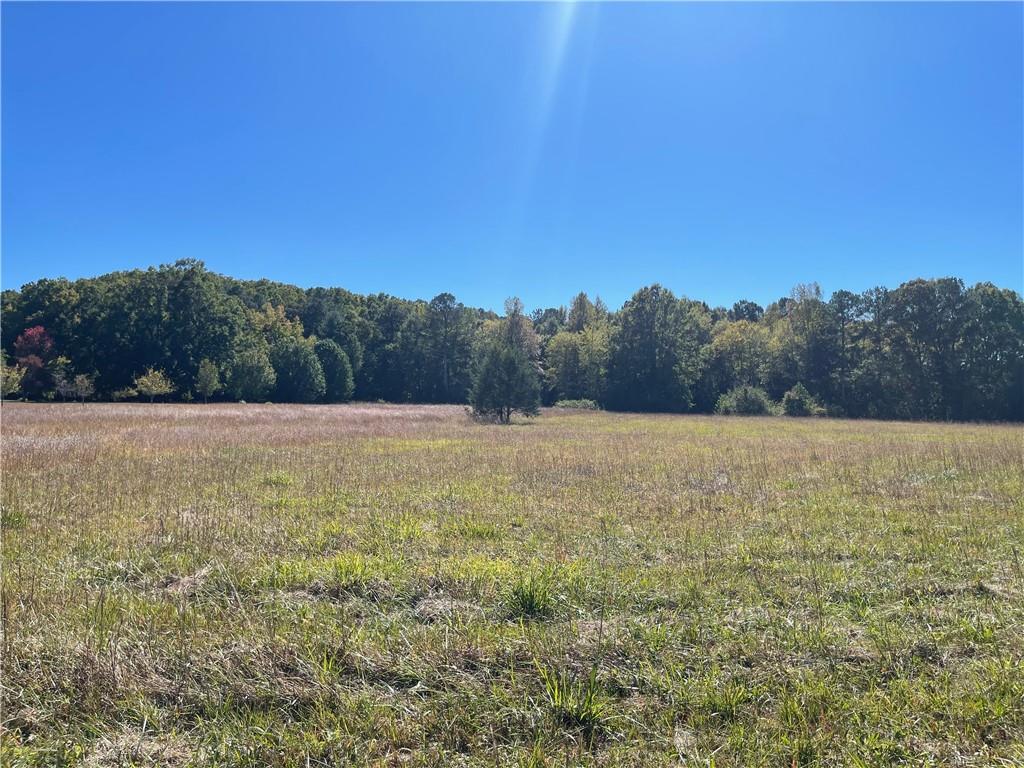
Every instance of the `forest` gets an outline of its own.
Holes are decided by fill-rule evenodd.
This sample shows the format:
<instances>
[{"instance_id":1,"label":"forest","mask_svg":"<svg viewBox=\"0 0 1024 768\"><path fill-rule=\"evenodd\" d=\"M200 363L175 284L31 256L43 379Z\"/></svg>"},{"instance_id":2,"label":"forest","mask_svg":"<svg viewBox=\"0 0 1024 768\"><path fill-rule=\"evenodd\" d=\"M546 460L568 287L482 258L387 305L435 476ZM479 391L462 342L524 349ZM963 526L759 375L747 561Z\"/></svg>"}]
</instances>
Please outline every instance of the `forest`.
<instances>
[{"instance_id":1,"label":"forest","mask_svg":"<svg viewBox=\"0 0 1024 768\"><path fill-rule=\"evenodd\" d=\"M507 396L497 411L506 418L513 399L519 411L557 403L638 412L773 413L909 420L1024 421L1024 302L1018 292L982 282L968 288L960 278L920 279L858 293L839 290L826 299L816 284L803 284L764 308L749 300L718 308L655 284L640 289L616 311L580 292L565 306L526 311L518 299L507 300L504 315L463 305L450 293L415 302L383 294L359 295L340 288L303 288L267 280L243 281L209 271L201 261L183 260L170 265L76 280L42 279L2 294L3 395L34 400L133 399L175 401L343 402L349 400L424 403L477 403L496 380L521 392Z\"/></svg>"}]
</instances>

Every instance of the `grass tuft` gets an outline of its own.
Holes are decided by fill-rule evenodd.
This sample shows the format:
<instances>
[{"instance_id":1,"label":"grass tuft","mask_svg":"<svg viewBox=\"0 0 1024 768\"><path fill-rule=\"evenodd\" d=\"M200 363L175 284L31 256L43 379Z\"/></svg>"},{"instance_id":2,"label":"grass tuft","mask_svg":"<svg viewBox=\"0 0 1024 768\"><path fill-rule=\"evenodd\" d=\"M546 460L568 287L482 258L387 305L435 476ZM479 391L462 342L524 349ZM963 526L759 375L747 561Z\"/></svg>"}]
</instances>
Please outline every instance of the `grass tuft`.
<instances>
[{"instance_id":1,"label":"grass tuft","mask_svg":"<svg viewBox=\"0 0 1024 768\"><path fill-rule=\"evenodd\" d=\"M506 616L513 619L530 620L540 620L549 618L555 613L555 597L552 585L552 576L549 572L531 573L517 577L506 590L503 599Z\"/></svg>"}]
</instances>

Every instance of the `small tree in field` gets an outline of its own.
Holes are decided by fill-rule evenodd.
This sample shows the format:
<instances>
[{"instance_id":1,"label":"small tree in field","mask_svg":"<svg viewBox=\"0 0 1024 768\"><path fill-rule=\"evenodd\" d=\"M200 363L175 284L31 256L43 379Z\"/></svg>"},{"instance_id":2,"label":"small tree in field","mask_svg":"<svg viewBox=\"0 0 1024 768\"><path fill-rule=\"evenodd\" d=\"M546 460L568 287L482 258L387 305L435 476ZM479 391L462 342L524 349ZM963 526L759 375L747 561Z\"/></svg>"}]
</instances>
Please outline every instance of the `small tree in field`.
<instances>
[{"instance_id":1,"label":"small tree in field","mask_svg":"<svg viewBox=\"0 0 1024 768\"><path fill-rule=\"evenodd\" d=\"M155 397L169 394L173 392L175 388L170 380L163 371L149 368L146 373L136 378L134 382L134 388L140 394L149 398L151 403L154 401Z\"/></svg>"},{"instance_id":2,"label":"small tree in field","mask_svg":"<svg viewBox=\"0 0 1024 768\"><path fill-rule=\"evenodd\" d=\"M480 363L470 396L470 401L475 414L482 417L493 418L504 424L509 423L513 412L519 412L531 417L539 412L540 398L540 387L537 373L528 357L518 349L499 342L488 346Z\"/></svg>"},{"instance_id":3,"label":"small tree in field","mask_svg":"<svg viewBox=\"0 0 1024 768\"><path fill-rule=\"evenodd\" d=\"M195 384L196 390L203 398L205 404L208 400L208 398L221 390L222 386L218 369L215 363L207 359L203 359L200 363Z\"/></svg>"},{"instance_id":4,"label":"small tree in field","mask_svg":"<svg viewBox=\"0 0 1024 768\"><path fill-rule=\"evenodd\" d=\"M85 374L79 374L74 377L72 390L74 394L83 404L85 400L93 395L95 391L94 381L93 377Z\"/></svg>"}]
</instances>

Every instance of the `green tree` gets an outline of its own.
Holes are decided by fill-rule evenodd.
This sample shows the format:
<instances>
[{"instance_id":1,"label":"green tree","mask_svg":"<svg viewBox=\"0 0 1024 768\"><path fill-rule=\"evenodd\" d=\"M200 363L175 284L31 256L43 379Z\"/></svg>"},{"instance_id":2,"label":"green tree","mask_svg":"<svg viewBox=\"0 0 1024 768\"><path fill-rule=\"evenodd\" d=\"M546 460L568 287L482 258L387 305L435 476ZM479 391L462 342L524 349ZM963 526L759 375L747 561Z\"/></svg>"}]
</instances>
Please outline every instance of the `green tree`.
<instances>
[{"instance_id":1,"label":"green tree","mask_svg":"<svg viewBox=\"0 0 1024 768\"><path fill-rule=\"evenodd\" d=\"M484 324L479 331L476 346L476 363L474 379L469 401L478 416L497 419L501 423L509 423L512 413L518 412L531 416L539 412L541 387L537 362L539 342L531 321L524 313L522 301L513 297L505 302L506 314L504 318Z\"/></svg>"},{"instance_id":2,"label":"green tree","mask_svg":"<svg viewBox=\"0 0 1024 768\"><path fill-rule=\"evenodd\" d=\"M231 397L237 400L257 401L265 399L276 386L277 377L269 356L268 348L263 341L246 343L234 354L229 365L226 376L226 388Z\"/></svg>"},{"instance_id":3,"label":"green tree","mask_svg":"<svg viewBox=\"0 0 1024 768\"><path fill-rule=\"evenodd\" d=\"M208 402L208 398L219 392L222 388L222 384L218 367L214 362L206 358L200 361L195 381L195 385L196 391L204 398L204 403Z\"/></svg>"},{"instance_id":4,"label":"green tree","mask_svg":"<svg viewBox=\"0 0 1024 768\"><path fill-rule=\"evenodd\" d=\"M326 384L323 369L311 343L307 340L284 335L270 347L270 358L277 380L275 399L282 402L312 403L320 400L326 392Z\"/></svg>"},{"instance_id":5,"label":"green tree","mask_svg":"<svg viewBox=\"0 0 1024 768\"><path fill-rule=\"evenodd\" d=\"M957 279L915 280L903 284L889 295L890 323L886 326L888 351L892 356L888 366L901 395L895 416L906 418L955 419L964 418L963 401L966 368L963 356L962 334L967 312L963 283Z\"/></svg>"},{"instance_id":6,"label":"green tree","mask_svg":"<svg viewBox=\"0 0 1024 768\"><path fill-rule=\"evenodd\" d=\"M363 344L360 338L370 329L361 314L363 297L338 288L318 288L306 290L304 305L298 315L306 332L320 339L330 339L338 343L348 357L355 376L363 364Z\"/></svg>"},{"instance_id":7,"label":"green tree","mask_svg":"<svg viewBox=\"0 0 1024 768\"><path fill-rule=\"evenodd\" d=\"M565 307L539 309L527 317L519 300L511 300L502 319L492 312L464 307L450 294L442 293L429 302L404 300L382 294L361 296L336 288L305 289L266 280L241 281L208 272L200 262L188 260L145 270L133 270L77 280L44 279L1 294L0 344L11 359L8 388L20 376L20 391L30 397L77 397L74 371L94 372L99 393L129 395L138 371L161 370L179 391L195 387L202 360L218 361L225 392L233 398L265 399L278 384L269 348L332 339L347 354L359 398L425 402L465 402L489 344L498 341L519 351L544 380L543 401L569 397L593 398L609 409L712 411L722 394L743 383L762 387L779 400L799 382L832 412L880 418L1024 420L1024 305L1019 292L983 283L968 289L956 278L910 281L892 290L879 288L857 295L839 289L826 302L815 284L801 286L766 308L741 300L727 310L677 298L657 285L639 291L616 314L581 292Z\"/></svg>"},{"instance_id":8,"label":"green tree","mask_svg":"<svg viewBox=\"0 0 1024 768\"><path fill-rule=\"evenodd\" d=\"M567 318L565 307L540 309L536 310L531 314L529 319L533 330L541 341L548 339L563 329Z\"/></svg>"},{"instance_id":9,"label":"green tree","mask_svg":"<svg viewBox=\"0 0 1024 768\"><path fill-rule=\"evenodd\" d=\"M849 412L851 403L850 390L851 371L856 368L859 362L859 349L857 344L858 322L862 309L861 298L845 289L834 292L828 303L829 317L836 347L835 364L832 372L831 401L839 404L845 412Z\"/></svg>"},{"instance_id":10,"label":"green tree","mask_svg":"<svg viewBox=\"0 0 1024 768\"><path fill-rule=\"evenodd\" d=\"M219 277L209 272L201 261L186 259L162 268L161 278L165 286L167 316L163 322L167 354L165 365L180 390L186 390L197 378L202 360L224 360L244 327L244 313L238 301L227 295L222 288Z\"/></svg>"},{"instance_id":11,"label":"green tree","mask_svg":"<svg viewBox=\"0 0 1024 768\"><path fill-rule=\"evenodd\" d=\"M711 364L720 367L723 389L729 389L738 385L758 385L761 381L763 371L767 362L769 334L766 328L747 319L725 324L714 336L710 348Z\"/></svg>"},{"instance_id":12,"label":"green tree","mask_svg":"<svg viewBox=\"0 0 1024 768\"><path fill-rule=\"evenodd\" d=\"M1024 419L1024 302L1015 291L1000 289L990 283L979 283L966 292L963 319L960 335L963 402L959 405L962 418L1011 420L1018 421Z\"/></svg>"},{"instance_id":13,"label":"green tree","mask_svg":"<svg viewBox=\"0 0 1024 768\"><path fill-rule=\"evenodd\" d=\"M550 401L559 400L575 400L587 397L586 391L582 349L582 333L560 331L549 339L544 349L545 374L550 392Z\"/></svg>"},{"instance_id":14,"label":"green tree","mask_svg":"<svg viewBox=\"0 0 1024 768\"><path fill-rule=\"evenodd\" d=\"M325 386L325 392L324 397L327 402L348 402L352 397L354 390L354 383L352 369L348 356L339 344L329 339L321 339L314 344L314 350L323 371Z\"/></svg>"},{"instance_id":15,"label":"green tree","mask_svg":"<svg viewBox=\"0 0 1024 768\"><path fill-rule=\"evenodd\" d=\"M535 366L520 349L500 343L495 343L487 346L479 363L470 398L474 413L481 417L497 419L501 423L508 424L514 411L529 416L538 414L540 402L540 388Z\"/></svg>"},{"instance_id":16,"label":"green tree","mask_svg":"<svg viewBox=\"0 0 1024 768\"><path fill-rule=\"evenodd\" d=\"M614 409L640 411L685 411L691 407L694 385L702 374L705 363L703 348L710 336L710 321L705 310L696 303L678 299L668 290L658 284L640 290L625 304L619 315L619 321L609 368L609 403Z\"/></svg>"},{"instance_id":17,"label":"green tree","mask_svg":"<svg viewBox=\"0 0 1024 768\"><path fill-rule=\"evenodd\" d=\"M25 369L20 366L12 366L8 364L5 354L0 357L0 394L4 398L8 398L16 394L20 391L25 374Z\"/></svg>"},{"instance_id":18,"label":"green tree","mask_svg":"<svg viewBox=\"0 0 1024 768\"><path fill-rule=\"evenodd\" d=\"M764 314L763 308L756 303L746 300L741 300L733 304L735 305L728 311L728 319L733 322L743 320L754 323L758 322Z\"/></svg>"},{"instance_id":19,"label":"green tree","mask_svg":"<svg viewBox=\"0 0 1024 768\"><path fill-rule=\"evenodd\" d=\"M595 320L578 332L560 331L548 340L544 348L544 368L550 401L584 399L603 402L610 349L610 329L605 319Z\"/></svg>"},{"instance_id":20,"label":"green tree","mask_svg":"<svg viewBox=\"0 0 1024 768\"><path fill-rule=\"evenodd\" d=\"M146 373L137 377L134 381L134 389L140 394L150 398L151 404L156 397L170 394L175 391L174 385L164 372L160 370L149 368Z\"/></svg>"},{"instance_id":21,"label":"green tree","mask_svg":"<svg viewBox=\"0 0 1024 768\"><path fill-rule=\"evenodd\" d=\"M598 319L598 311L585 292L580 292L573 299L567 316L566 325L568 331L575 332L581 332L586 328L594 324Z\"/></svg>"},{"instance_id":22,"label":"green tree","mask_svg":"<svg viewBox=\"0 0 1024 768\"><path fill-rule=\"evenodd\" d=\"M475 325L471 312L450 293L442 293L432 299L426 308L426 340L428 368L427 372L432 384L431 400L438 402L465 402L471 384L472 354Z\"/></svg>"}]
</instances>

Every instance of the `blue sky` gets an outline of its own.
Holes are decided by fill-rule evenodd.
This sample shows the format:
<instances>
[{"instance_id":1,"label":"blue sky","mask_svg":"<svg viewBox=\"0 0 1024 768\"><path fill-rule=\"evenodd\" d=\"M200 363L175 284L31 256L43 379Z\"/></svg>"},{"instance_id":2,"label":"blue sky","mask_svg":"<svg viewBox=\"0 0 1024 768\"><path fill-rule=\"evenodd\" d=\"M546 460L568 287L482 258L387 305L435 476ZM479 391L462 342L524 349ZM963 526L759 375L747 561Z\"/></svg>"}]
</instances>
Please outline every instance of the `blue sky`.
<instances>
[{"instance_id":1,"label":"blue sky","mask_svg":"<svg viewBox=\"0 0 1024 768\"><path fill-rule=\"evenodd\" d=\"M797 283L818 280L826 293L946 274L1022 290L1024 249L1022 4L314 4L4 4L2 8L2 282L8 288L45 276L77 277L195 257L223 274L425 298L449 289L467 304L498 308L506 295L520 295L529 308L563 304L581 288L617 307L636 289L653 281L713 304L775 300Z\"/></svg>"}]
</instances>

